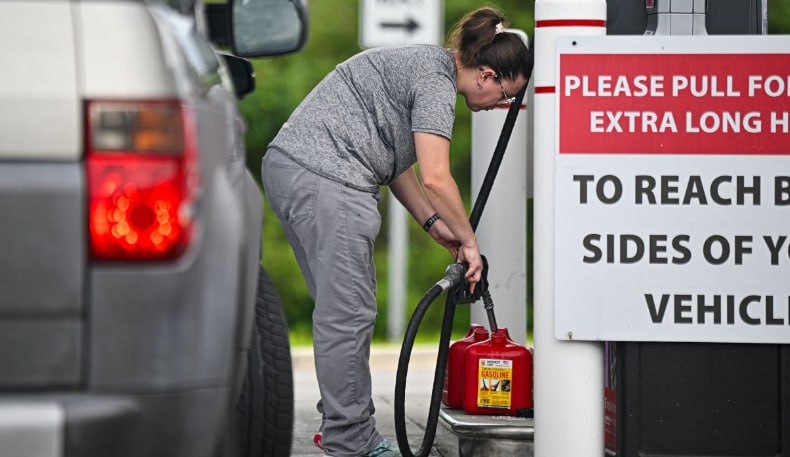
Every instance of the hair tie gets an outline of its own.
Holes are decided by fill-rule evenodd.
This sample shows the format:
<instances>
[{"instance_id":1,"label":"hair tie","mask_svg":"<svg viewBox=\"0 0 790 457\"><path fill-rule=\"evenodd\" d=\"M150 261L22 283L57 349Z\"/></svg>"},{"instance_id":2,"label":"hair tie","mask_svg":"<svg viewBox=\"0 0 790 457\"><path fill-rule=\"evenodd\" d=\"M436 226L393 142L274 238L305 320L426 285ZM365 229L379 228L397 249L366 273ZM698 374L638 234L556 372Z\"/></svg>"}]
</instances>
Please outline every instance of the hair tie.
<instances>
[{"instance_id":1,"label":"hair tie","mask_svg":"<svg viewBox=\"0 0 790 457\"><path fill-rule=\"evenodd\" d=\"M496 24L495 29L495 34L497 34L505 32L505 30L502 23L500 22Z\"/></svg>"}]
</instances>

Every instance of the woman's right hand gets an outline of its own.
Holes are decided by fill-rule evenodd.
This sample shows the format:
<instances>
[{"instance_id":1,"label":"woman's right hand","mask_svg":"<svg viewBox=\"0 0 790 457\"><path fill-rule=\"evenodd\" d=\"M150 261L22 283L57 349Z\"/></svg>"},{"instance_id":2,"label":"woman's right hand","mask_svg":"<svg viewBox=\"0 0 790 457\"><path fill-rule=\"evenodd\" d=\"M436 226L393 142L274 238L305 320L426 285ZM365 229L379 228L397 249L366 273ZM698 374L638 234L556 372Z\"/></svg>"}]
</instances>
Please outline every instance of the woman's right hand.
<instances>
[{"instance_id":1,"label":"woman's right hand","mask_svg":"<svg viewBox=\"0 0 790 457\"><path fill-rule=\"evenodd\" d=\"M482 259L475 237L475 239L462 244L459 251L458 260L468 264L468 268L465 277L470 286L469 293L473 294L476 286L481 278L483 267Z\"/></svg>"},{"instance_id":2,"label":"woman's right hand","mask_svg":"<svg viewBox=\"0 0 790 457\"><path fill-rule=\"evenodd\" d=\"M444 222L439 219L431 227L429 233L436 242L446 248L457 261L468 263L468 269L465 275L466 280L470 283L470 293L473 293L477 282L479 282L482 272L482 259L475 239L465 245L460 243Z\"/></svg>"}]
</instances>

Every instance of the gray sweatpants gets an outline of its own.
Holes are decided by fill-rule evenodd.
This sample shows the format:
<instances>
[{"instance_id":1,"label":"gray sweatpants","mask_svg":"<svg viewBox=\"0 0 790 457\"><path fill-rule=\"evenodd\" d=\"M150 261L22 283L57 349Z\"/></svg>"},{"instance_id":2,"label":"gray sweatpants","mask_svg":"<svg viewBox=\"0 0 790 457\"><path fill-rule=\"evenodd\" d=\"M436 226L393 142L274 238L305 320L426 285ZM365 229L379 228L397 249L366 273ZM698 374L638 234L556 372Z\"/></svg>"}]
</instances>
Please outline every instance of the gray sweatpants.
<instances>
[{"instance_id":1,"label":"gray sweatpants","mask_svg":"<svg viewBox=\"0 0 790 457\"><path fill-rule=\"evenodd\" d=\"M375 267L373 261L374 242L382 220L377 207L381 194L362 192L310 172L278 151L270 149L262 160L262 178L268 202L282 225L315 303L313 314L313 329L315 365L321 398L318 408L322 415L323 446L331 455L354 456L367 453L383 439L376 430L369 364L370 344L377 312Z\"/></svg>"}]
</instances>

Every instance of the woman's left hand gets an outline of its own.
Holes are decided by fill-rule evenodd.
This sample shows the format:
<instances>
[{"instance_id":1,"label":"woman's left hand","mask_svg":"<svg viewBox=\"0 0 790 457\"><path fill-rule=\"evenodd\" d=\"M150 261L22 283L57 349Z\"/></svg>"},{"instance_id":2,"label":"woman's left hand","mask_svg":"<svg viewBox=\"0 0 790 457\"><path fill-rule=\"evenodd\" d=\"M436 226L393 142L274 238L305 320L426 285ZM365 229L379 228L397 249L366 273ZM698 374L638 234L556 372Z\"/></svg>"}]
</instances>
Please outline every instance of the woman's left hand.
<instances>
[{"instance_id":1,"label":"woman's left hand","mask_svg":"<svg viewBox=\"0 0 790 457\"><path fill-rule=\"evenodd\" d=\"M446 248L454 259L457 259L458 250L460 243L444 222L439 218L430 228L429 233L434 240L440 245Z\"/></svg>"}]
</instances>

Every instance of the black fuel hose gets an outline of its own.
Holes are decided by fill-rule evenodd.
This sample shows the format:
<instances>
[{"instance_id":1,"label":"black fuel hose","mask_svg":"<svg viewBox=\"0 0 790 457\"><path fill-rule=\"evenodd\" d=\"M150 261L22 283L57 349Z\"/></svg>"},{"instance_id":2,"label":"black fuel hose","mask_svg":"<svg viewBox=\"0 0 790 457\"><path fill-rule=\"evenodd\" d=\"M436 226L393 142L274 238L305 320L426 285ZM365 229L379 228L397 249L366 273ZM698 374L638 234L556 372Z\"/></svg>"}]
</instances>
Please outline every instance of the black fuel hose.
<instances>
[{"instance_id":1,"label":"black fuel hose","mask_svg":"<svg viewBox=\"0 0 790 457\"><path fill-rule=\"evenodd\" d=\"M463 277L466 268L461 264L456 263L449 266L444 277L426 292L418 304L407 327L401 349L396 377L394 402L394 419L397 442L402 455L406 457L425 457L429 455L434 441L438 420L443 384L449 349L449 345L457 299L461 295L458 289L469 287ZM419 326L428 308L441 293L449 290L446 300L430 404L423 440L419 449L414 454L408 442L405 419L405 392L409 361ZM517 93L509 109L490 164L474 206L470 216L470 224L475 231L478 224L500 166L526 91L526 86ZM496 327L490 296L487 291L479 291L484 294L489 321ZM530 60L529 73L531 77L533 61Z\"/></svg>"},{"instance_id":2,"label":"black fuel hose","mask_svg":"<svg viewBox=\"0 0 790 457\"><path fill-rule=\"evenodd\" d=\"M461 284L465 270L462 264L456 263L448 266L444 277L426 292L418 304L407 327L402 348L400 353L395 386L394 409L395 425L397 442L402 454L407 457L422 456L427 456L430 452L435 436L448 351L441 349L448 346L451 332L456 303L452 303L452 295L448 293L440 339L440 349L437 361L428 418L422 444L416 454L412 454L406 434L405 415L405 390L410 356L419 326L430 304L445 290L456 287Z\"/></svg>"}]
</instances>

